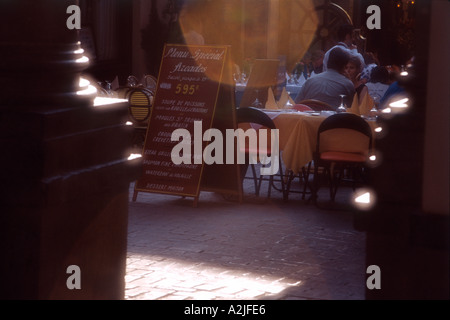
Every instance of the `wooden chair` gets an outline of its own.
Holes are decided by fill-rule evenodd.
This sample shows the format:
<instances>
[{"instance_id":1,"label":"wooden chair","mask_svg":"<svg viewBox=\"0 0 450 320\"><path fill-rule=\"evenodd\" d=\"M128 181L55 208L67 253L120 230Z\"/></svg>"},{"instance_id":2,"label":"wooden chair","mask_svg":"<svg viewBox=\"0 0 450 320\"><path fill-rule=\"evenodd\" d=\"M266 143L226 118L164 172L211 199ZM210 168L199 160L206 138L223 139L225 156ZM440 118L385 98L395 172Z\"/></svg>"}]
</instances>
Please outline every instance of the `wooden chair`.
<instances>
[{"instance_id":1,"label":"wooden chair","mask_svg":"<svg viewBox=\"0 0 450 320\"><path fill-rule=\"evenodd\" d=\"M370 126L365 120L358 116L350 113L341 113L330 116L323 121L319 127L317 137L316 151L314 153L314 173L312 193L312 199L316 203L318 188L319 190L319 168L323 168L322 173L326 173L328 176L331 200L334 201L337 190L346 173L350 177L354 188L358 174L364 181L363 172L372 148L372 132ZM349 138L353 139L349 142Z\"/></svg>"},{"instance_id":2,"label":"wooden chair","mask_svg":"<svg viewBox=\"0 0 450 320\"><path fill-rule=\"evenodd\" d=\"M247 107L243 108L239 108L236 112L237 124L247 124L250 129L251 124L255 124L264 129L277 129L272 119L263 112L263 111L253 107ZM281 189L276 186L273 174L266 178L262 175L257 176L255 165L251 163L250 164L252 171L253 179L255 187L255 194L259 195L261 184L263 180L269 181L268 193L268 197L270 197L272 188L282 192L284 194L285 190L284 185L281 155L279 152L278 157L279 175L280 179L276 181L281 182ZM253 150L252 146L245 144L246 161L250 158L251 155L259 154L259 150ZM270 143L270 131L268 131L268 144L266 152L267 156L273 156ZM249 178L245 176L245 172L243 172L242 176L245 180ZM244 167L247 170L248 161ZM259 140L258 145L259 147Z\"/></svg>"}]
</instances>

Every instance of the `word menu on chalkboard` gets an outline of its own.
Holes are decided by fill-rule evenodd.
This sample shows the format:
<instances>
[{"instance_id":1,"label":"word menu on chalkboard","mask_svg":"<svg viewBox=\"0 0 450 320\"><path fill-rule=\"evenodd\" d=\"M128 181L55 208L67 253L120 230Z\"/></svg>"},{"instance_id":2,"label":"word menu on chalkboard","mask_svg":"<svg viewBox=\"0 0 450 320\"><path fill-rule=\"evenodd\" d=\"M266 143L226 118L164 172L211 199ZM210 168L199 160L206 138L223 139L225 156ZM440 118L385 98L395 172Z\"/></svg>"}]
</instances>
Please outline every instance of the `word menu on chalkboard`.
<instances>
[{"instance_id":1,"label":"word menu on chalkboard","mask_svg":"<svg viewBox=\"0 0 450 320\"><path fill-rule=\"evenodd\" d=\"M150 117L142 156L143 172L135 186L134 201L139 191L151 192L187 196L198 197L201 186L203 168L202 151L206 145L202 138L204 132L212 127L227 59L229 47L225 46L197 46L175 45L166 44L163 53L157 87ZM192 137L188 147L192 149L191 159L178 164L174 163L171 152L180 144L179 140L172 141L172 133L178 129L185 129ZM230 103L230 109L234 106Z\"/></svg>"}]
</instances>

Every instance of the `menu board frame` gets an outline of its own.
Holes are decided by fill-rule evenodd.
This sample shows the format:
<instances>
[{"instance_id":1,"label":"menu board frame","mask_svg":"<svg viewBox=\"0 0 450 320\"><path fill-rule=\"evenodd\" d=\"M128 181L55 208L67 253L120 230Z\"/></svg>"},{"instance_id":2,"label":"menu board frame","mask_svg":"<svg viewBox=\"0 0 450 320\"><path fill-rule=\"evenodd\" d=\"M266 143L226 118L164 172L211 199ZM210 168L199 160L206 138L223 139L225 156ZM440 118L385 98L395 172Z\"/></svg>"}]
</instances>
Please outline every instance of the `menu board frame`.
<instances>
[{"instance_id":1,"label":"menu board frame","mask_svg":"<svg viewBox=\"0 0 450 320\"><path fill-rule=\"evenodd\" d=\"M141 177L136 181L133 196L133 202L137 199L138 192L147 192L181 196L194 198L194 206L197 206L200 190L213 191L236 195L242 202L242 188L239 165L223 165L219 164L205 165L203 159L200 164L194 157L195 148L198 152L198 131L193 124L202 121L202 134L216 124L225 137L225 129L236 129L234 94L234 82L232 86L230 46L217 46L166 44L164 48L155 95L149 121L142 155L143 159L143 168ZM185 129L190 133L194 150L190 164L176 164L170 159L169 154L178 141L171 141L171 133L177 129ZM205 177L205 166L208 176L214 175L213 180ZM209 142L202 141L202 151ZM218 113L221 119L215 119ZM212 185L207 181L216 181Z\"/></svg>"}]
</instances>

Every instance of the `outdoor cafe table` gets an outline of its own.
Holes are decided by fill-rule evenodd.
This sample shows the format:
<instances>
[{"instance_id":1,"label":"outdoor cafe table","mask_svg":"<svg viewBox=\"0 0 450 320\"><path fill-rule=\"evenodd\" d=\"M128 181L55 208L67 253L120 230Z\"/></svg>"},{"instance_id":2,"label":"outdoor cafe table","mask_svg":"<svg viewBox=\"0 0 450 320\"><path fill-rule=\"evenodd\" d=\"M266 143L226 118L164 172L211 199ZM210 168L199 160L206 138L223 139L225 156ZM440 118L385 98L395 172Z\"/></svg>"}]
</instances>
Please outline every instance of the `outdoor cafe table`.
<instances>
[{"instance_id":1,"label":"outdoor cafe table","mask_svg":"<svg viewBox=\"0 0 450 320\"><path fill-rule=\"evenodd\" d=\"M316 148L317 132L321 123L325 120L326 116L319 113L314 113L294 112L282 110L270 111L272 110L264 110L272 119L279 130L279 146L282 151L282 160L287 170L292 170L295 175L300 172L303 167L313 160L313 155ZM368 121L373 131L376 126L376 121Z\"/></svg>"}]
</instances>

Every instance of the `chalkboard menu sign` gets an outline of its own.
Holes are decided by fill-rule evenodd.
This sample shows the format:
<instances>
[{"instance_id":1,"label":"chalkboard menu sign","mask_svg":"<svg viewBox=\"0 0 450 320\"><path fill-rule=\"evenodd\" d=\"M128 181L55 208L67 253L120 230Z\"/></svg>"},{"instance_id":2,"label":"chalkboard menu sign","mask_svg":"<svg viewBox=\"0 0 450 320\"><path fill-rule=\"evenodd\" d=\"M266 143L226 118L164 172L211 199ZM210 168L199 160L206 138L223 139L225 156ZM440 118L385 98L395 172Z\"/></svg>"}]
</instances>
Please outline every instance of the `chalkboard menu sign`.
<instances>
[{"instance_id":1,"label":"chalkboard menu sign","mask_svg":"<svg viewBox=\"0 0 450 320\"><path fill-rule=\"evenodd\" d=\"M212 128L217 103L221 92L222 82L229 53L229 46L199 46L171 45L167 44L164 48L156 92L149 121L143 152L143 171L140 179L135 184L134 201L139 191L152 192L195 197L196 201L202 184L202 175L204 167L203 150L207 144L203 136L205 131ZM230 96L229 109L233 107ZM232 121L228 128L233 128Z\"/></svg>"}]
</instances>

